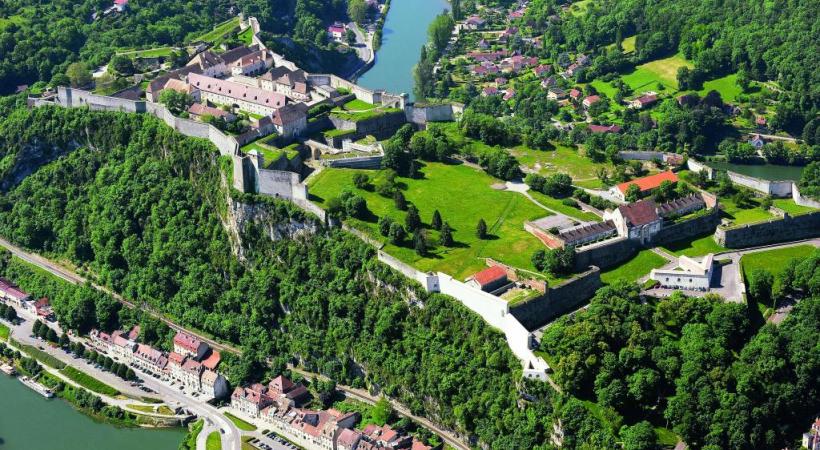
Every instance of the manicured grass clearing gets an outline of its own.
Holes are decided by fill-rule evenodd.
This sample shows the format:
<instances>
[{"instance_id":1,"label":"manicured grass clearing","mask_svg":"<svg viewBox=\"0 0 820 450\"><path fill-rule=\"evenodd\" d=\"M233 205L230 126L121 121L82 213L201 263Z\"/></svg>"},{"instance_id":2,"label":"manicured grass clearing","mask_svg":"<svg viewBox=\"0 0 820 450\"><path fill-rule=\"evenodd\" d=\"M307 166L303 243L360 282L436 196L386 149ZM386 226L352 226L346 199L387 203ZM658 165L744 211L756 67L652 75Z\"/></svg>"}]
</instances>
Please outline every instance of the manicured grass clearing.
<instances>
[{"instance_id":1,"label":"manicured grass clearing","mask_svg":"<svg viewBox=\"0 0 820 450\"><path fill-rule=\"evenodd\" d=\"M776 276L783 270L791 259L808 257L815 251L815 247L811 245L800 245L796 246L765 251L750 253L742 256L740 262L744 277L747 283L752 272L756 269L764 269Z\"/></svg>"},{"instance_id":2,"label":"manicured grass clearing","mask_svg":"<svg viewBox=\"0 0 820 450\"><path fill-rule=\"evenodd\" d=\"M633 72L622 76L622 79L634 90L636 94L647 91L654 90L658 90L657 83L662 83L667 89L672 88L674 91L678 89L677 78L677 70L681 67L686 66L690 68L694 66L679 54L671 57L652 61L638 66Z\"/></svg>"},{"instance_id":3,"label":"manicured grass clearing","mask_svg":"<svg viewBox=\"0 0 820 450\"><path fill-rule=\"evenodd\" d=\"M713 234L710 233L705 235L688 240L680 241L662 246L667 251L677 256L685 255L690 257L701 256L711 253L718 253L728 250L721 246L714 241Z\"/></svg>"},{"instance_id":4,"label":"manicured grass clearing","mask_svg":"<svg viewBox=\"0 0 820 450\"><path fill-rule=\"evenodd\" d=\"M592 213L582 211L579 209L569 206L564 205L561 200L553 198L535 191L528 191L534 199L546 207L565 215L580 221L593 222L597 222L601 221L601 218Z\"/></svg>"},{"instance_id":5,"label":"manicured grass clearing","mask_svg":"<svg viewBox=\"0 0 820 450\"><path fill-rule=\"evenodd\" d=\"M239 26L239 19L237 16L218 25L210 31L193 40L196 41L211 42L211 43L215 42L221 38L225 35L231 32L234 28Z\"/></svg>"},{"instance_id":6,"label":"manicured grass clearing","mask_svg":"<svg viewBox=\"0 0 820 450\"><path fill-rule=\"evenodd\" d=\"M759 207L759 199L751 199L753 206L743 209L739 208L735 202L729 198L720 198L719 203L722 217L732 220L734 225L738 225L767 220L775 217L767 211Z\"/></svg>"},{"instance_id":7,"label":"manicured grass clearing","mask_svg":"<svg viewBox=\"0 0 820 450\"><path fill-rule=\"evenodd\" d=\"M218 431L214 431L209 434L206 441L206 450L220 450L222 449L220 433Z\"/></svg>"},{"instance_id":8,"label":"manicured grass clearing","mask_svg":"<svg viewBox=\"0 0 820 450\"><path fill-rule=\"evenodd\" d=\"M118 395L119 391L108 385L85 373L72 367L68 366L61 370L61 372L65 376L83 387L94 392L112 397Z\"/></svg>"},{"instance_id":9,"label":"manicured grass clearing","mask_svg":"<svg viewBox=\"0 0 820 450\"><path fill-rule=\"evenodd\" d=\"M343 120L346 120L356 122L372 119L392 113L401 112L401 110L397 108L374 108L364 111L350 112L339 109L332 110L330 114Z\"/></svg>"},{"instance_id":10,"label":"manicured grass clearing","mask_svg":"<svg viewBox=\"0 0 820 450\"><path fill-rule=\"evenodd\" d=\"M720 93L723 101L734 102L738 95L743 92L736 82L737 78L737 74L732 74L724 77L704 82L703 87L698 93L701 97L710 91L714 90Z\"/></svg>"},{"instance_id":11,"label":"manicured grass clearing","mask_svg":"<svg viewBox=\"0 0 820 450\"><path fill-rule=\"evenodd\" d=\"M5 341L7 341L10 334L10 329L5 325L1 323L0 324L0 340Z\"/></svg>"},{"instance_id":12,"label":"manicured grass clearing","mask_svg":"<svg viewBox=\"0 0 820 450\"><path fill-rule=\"evenodd\" d=\"M33 346L22 344L13 340L12 344L21 349L26 354L40 362L53 368L60 370L67 366L61 361L47 353Z\"/></svg>"},{"instance_id":13,"label":"manicured grass clearing","mask_svg":"<svg viewBox=\"0 0 820 450\"><path fill-rule=\"evenodd\" d=\"M170 47L161 47L157 48L148 49L140 50L136 50L119 52L119 54L125 55L131 57L153 58L156 57L166 57L171 55L174 50Z\"/></svg>"},{"instance_id":14,"label":"manicured grass clearing","mask_svg":"<svg viewBox=\"0 0 820 450\"><path fill-rule=\"evenodd\" d=\"M629 261L617 267L605 271L601 273L601 278L603 282L608 284L620 279L625 279L631 281L636 281L640 278L648 274L654 268L659 268L668 262L664 259L650 250L643 250Z\"/></svg>"},{"instance_id":15,"label":"manicured grass clearing","mask_svg":"<svg viewBox=\"0 0 820 450\"><path fill-rule=\"evenodd\" d=\"M626 53L634 52L635 48L636 38L636 36L632 36L625 38L622 40L622 44L623 52Z\"/></svg>"},{"instance_id":16,"label":"manicured grass clearing","mask_svg":"<svg viewBox=\"0 0 820 450\"><path fill-rule=\"evenodd\" d=\"M522 228L524 223L550 214L518 193L494 190L489 186L500 181L476 169L463 165L448 165L440 163L425 163L423 179L398 178L397 181L406 186L403 192L407 200L418 208L423 222L429 224L434 210L439 209L443 219L451 225L457 246L452 248L434 247L428 256L420 257L409 246L397 247L389 243L384 250L424 271L441 271L462 279L486 267L482 258L491 257L516 267L532 270L531 256L535 251L544 247L542 243ZM339 195L342 190L353 187L352 178L355 173L365 173L372 178L384 176L382 171L365 171L327 168L310 181L310 192L320 204ZM389 216L403 225L406 213L396 209L393 200L381 196L374 192L355 189L356 193L366 199L370 210L377 216ZM350 220L350 224L383 242L387 240L378 233L376 222ZM479 218L484 219L493 238L479 241L475 233ZM426 229L429 243L436 243L439 237L436 230Z\"/></svg>"},{"instance_id":17,"label":"manicured grass clearing","mask_svg":"<svg viewBox=\"0 0 820 450\"><path fill-rule=\"evenodd\" d=\"M357 111L370 110L376 108L376 105L371 104L359 99L354 98L354 99L349 101L343 105L343 109L347 111Z\"/></svg>"},{"instance_id":18,"label":"manicured grass clearing","mask_svg":"<svg viewBox=\"0 0 820 450\"><path fill-rule=\"evenodd\" d=\"M658 442L662 445L671 447L675 446L680 439L675 433L670 430L666 428L660 427L655 427L654 429L656 434L658 438Z\"/></svg>"},{"instance_id":19,"label":"manicured grass clearing","mask_svg":"<svg viewBox=\"0 0 820 450\"><path fill-rule=\"evenodd\" d=\"M255 150L263 156L266 164L270 164L278 159L281 153L281 150L270 147L266 145L262 144L257 141L254 141L242 147L241 150L243 153L247 153L252 150Z\"/></svg>"},{"instance_id":20,"label":"manicured grass clearing","mask_svg":"<svg viewBox=\"0 0 820 450\"><path fill-rule=\"evenodd\" d=\"M591 81L590 83L598 92L604 94L612 100L617 91L618 90L608 82L603 81L599 79Z\"/></svg>"},{"instance_id":21,"label":"manicured grass clearing","mask_svg":"<svg viewBox=\"0 0 820 450\"><path fill-rule=\"evenodd\" d=\"M811 212L816 211L816 209L796 204L793 199L773 199L773 205L778 208L783 210L791 215L797 215Z\"/></svg>"},{"instance_id":22,"label":"manicured grass clearing","mask_svg":"<svg viewBox=\"0 0 820 450\"><path fill-rule=\"evenodd\" d=\"M231 414L226 412L225 416L233 422L240 430L247 431L254 431L258 428L252 424L245 421Z\"/></svg>"},{"instance_id":23,"label":"manicured grass clearing","mask_svg":"<svg viewBox=\"0 0 820 450\"><path fill-rule=\"evenodd\" d=\"M251 27L248 27L237 35L238 39L244 43L246 45L251 45L252 43L253 32Z\"/></svg>"},{"instance_id":24,"label":"manicured grass clearing","mask_svg":"<svg viewBox=\"0 0 820 450\"><path fill-rule=\"evenodd\" d=\"M570 9L570 13L574 16L579 16L585 14L587 11L588 7L592 0L583 0L576 2L572 3Z\"/></svg>"},{"instance_id":25,"label":"manicured grass clearing","mask_svg":"<svg viewBox=\"0 0 820 450\"><path fill-rule=\"evenodd\" d=\"M188 450L196 450L196 441L204 426L204 419L200 419L192 424L184 442L182 444L181 449Z\"/></svg>"}]
</instances>

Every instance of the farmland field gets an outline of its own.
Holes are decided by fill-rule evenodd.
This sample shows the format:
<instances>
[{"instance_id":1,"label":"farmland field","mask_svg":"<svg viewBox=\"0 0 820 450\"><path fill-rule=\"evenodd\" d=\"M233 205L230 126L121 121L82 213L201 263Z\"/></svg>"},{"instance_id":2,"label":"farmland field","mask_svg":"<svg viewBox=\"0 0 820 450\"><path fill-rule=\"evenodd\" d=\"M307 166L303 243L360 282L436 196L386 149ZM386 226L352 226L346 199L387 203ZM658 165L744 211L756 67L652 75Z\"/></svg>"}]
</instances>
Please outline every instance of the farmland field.
<instances>
[{"instance_id":1,"label":"farmland field","mask_svg":"<svg viewBox=\"0 0 820 450\"><path fill-rule=\"evenodd\" d=\"M720 93L721 97L724 101L733 102L735 101L738 95L742 93L741 89L737 84L737 74L732 74L727 76L704 82L703 88L697 93L702 96L712 90L714 90Z\"/></svg>"},{"instance_id":2,"label":"farmland field","mask_svg":"<svg viewBox=\"0 0 820 450\"><path fill-rule=\"evenodd\" d=\"M636 94L648 91L659 91L658 82L668 89L678 90L677 77L677 72L680 67L693 67L693 65L680 55L670 57L656 60L637 66L633 72L622 76L622 79L634 90Z\"/></svg>"}]
</instances>

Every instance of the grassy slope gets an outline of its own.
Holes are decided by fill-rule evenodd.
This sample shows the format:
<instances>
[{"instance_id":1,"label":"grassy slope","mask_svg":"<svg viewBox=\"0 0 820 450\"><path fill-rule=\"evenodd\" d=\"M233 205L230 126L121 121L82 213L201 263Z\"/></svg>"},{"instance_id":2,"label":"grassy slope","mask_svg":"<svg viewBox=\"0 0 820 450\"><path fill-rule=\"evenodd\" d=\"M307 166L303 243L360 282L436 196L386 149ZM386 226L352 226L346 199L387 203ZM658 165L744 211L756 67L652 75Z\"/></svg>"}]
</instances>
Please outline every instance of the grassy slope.
<instances>
[{"instance_id":1,"label":"grassy slope","mask_svg":"<svg viewBox=\"0 0 820 450\"><path fill-rule=\"evenodd\" d=\"M206 450L220 450L222 449L220 432L214 431L209 434L206 441Z\"/></svg>"},{"instance_id":2,"label":"grassy slope","mask_svg":"<svg viewBox=\"0 0 820 450\"><path fill-rule=\"evenodd\" d=\"M774 218L774 216L768 212L757 206L758 199L752 199L753 206L749 208L739 208L735 202L730 198L720 198L719 201L721 208L721 216L732 220L735 225L757 222Z\"/></svg>"},{"instance_id":3,"label":"grassy slope","mask_svg":"<svg viewBox=\"0 0 820 450\"><path fill-rule=\"evenodd\" d=\"M0 341L7 341L10 334L10 329L5 325L1 323L0 324Z\"/></svg>"},{"instance_id":4,"label":"grassy slope","mask_svg":"<svg viewBox=\"0 0 820 450\"><path fill-rule=\"evenodd\" d=\"M113 397L119 394L119 391L112 387L81 371L69 366L68 366L60 371L63 375L85 388L94 392Z\"/></svg>"},{"instance_id":5,"label":"grassy slope","mask_svg":"<svg viewBox=\"0 0 820 450\"><path fill-rule=\"evenodd\" d=\"M691 239L672 243L662 246L667 251L677 256L683 255L692 257L705 255L709 253L718 253L728 250L715 242L712 232L704 235L695 237Z\"/></svg>"},{"instance_id":6,"label":"grassy slope","mask_svg":"<svg viewBox=\"0 0 820 450\"><path fill-rule=\"evenodd\" d=\"M678 68L685 66L692 67L693 65L680 55L676 55L669 57L656 60L637 66L633 72L622 76L622 79L637 93L653 90L657 91L659 82L663 84L667 89L677 90L678 86L676 77Z\"/></svg>"},{"instance_id":7,"label":"grassy slope","mask_svg":"<svg viewBox=\"0 0 820 450\"><path fill-rule=\"evenodd\" d=\"M539 164L538 172L543 175L547 175L558 172L564 172L570 175L575 183L579 181L594 183L597 187L601 187L600 181L595 174L595 170L602 166L612 171L614 166L610 163L594 163L574 149L560 144L555 144L555 149L546 151L531 149L523 144L511 149L511 153L523 164L536 170L536 164Z\"/></svg>"},{"instance_id":8,"label":"grassy slope","mask_svg":"<svg viewBox=\"0 0 820 450\"><path fill-rule=\"evenodd\" d=\"M790 247L747 254L741 257L741 268L743 271L744 279L748 280L749 275L756 269L764 269L775 275L779 274L785 267L788 261L795 258L804 258L814 253L815 247L808 245L800 245L798 246Z\"/></svg>"},{"instance_id":9,"label":"grassy slope","mask_svg":"<svg viewBox=\"0 0 820 450\"><path fill-rule=\"evenodd\" d=\"M619 279L626 279L631 281L635 281L647 274L654 268L658 268L664 265L667 261L663 258L650 250L643 250L627 262L617 267L605 271L601 273L601 278L604 283L611 283Z\"/></svg>"},{"instance_id":10,"label":"grassy slope","mask_svg":"<svg viewBox=\"0 0 820 450\"><path fill-rule=\"evenodd\" d=\"M387 251L422 270L442 271L458 278L463 278L485 267L482 257L492 257L517 267L534 270L530 260L533 253L544 245L523 229L523 222L550 215L549 213L531 202L521 194L494 190L490 186L498 181L481 171L464 165L448 165L429 162L423 170L425 178L420 180L401 178L397 179L407 187L403 192L406 198L418 208L423 222L429 224L434 210L439 209L443 219L452 226L457 246L449 249L441 247L434 248L429 256L420 257L409 247L386 246ZM358 172L367 173L372 179L382 172L339 169L326 169L310 181L310 192L320 204L337 195L345 188L352 188L352 176ZM392 200L371 192L356 189L356 193L367 199L369 209L377 216L390 216L403 224L406 213L396 209ZM379 239L384 240L377 232L376 218L369 222L350 221L358 228ZM485 219L493 239L480 241L474 233L479 218ZM438 240L438 233L428 229L428 242Z\"/></svg>"},{"instance_id":11,"label":"grassy slope","mask_svg":"<svg viewBox=\"0 0 820 450\"><path fill-rule=\"evenodd\" d=\"M225 413L225 416L235 424L240 430L247 431L253 431L258 428L252 424L245 421L229 413Z\"/></svg>"}]
</instances>

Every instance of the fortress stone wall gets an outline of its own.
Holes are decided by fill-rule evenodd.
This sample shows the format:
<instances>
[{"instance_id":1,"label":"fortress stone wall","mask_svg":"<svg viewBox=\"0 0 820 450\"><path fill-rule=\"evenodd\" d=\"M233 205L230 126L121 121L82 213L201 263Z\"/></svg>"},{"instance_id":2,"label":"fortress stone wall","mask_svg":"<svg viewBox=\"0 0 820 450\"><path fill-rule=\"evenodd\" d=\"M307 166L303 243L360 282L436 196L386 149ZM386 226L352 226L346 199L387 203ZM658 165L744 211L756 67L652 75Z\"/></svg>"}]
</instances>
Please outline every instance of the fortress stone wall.
<instances>
[{"instance_id":1,"label":"fortress stone wall","mask_svg":"<svg viewBox=\"0 0 820 450\"><path fill-rule=\"evenodd\" d=\"M593 266L583 273L554 287L549 287L546 293L539 297L513 305L510 309L510 313L528 330L535 330L543 326L552 320L577 309L588 301L602 285L600 277L600 270Z\"/></svg>"},{"instance_id":2,"label":"fortress stone wall","mask_svg":"<svg viewBox=\"0 0 820 450\"><path fill-rule=\"evenodd\" d=\"M737 226L728 228L720 227L715 231L714 238L717 243L728 248L740 248L811 238L820 236L820 211L796 216L785 215L782 219L774 219L762 222Z\"/></svg>"}]
</instances>

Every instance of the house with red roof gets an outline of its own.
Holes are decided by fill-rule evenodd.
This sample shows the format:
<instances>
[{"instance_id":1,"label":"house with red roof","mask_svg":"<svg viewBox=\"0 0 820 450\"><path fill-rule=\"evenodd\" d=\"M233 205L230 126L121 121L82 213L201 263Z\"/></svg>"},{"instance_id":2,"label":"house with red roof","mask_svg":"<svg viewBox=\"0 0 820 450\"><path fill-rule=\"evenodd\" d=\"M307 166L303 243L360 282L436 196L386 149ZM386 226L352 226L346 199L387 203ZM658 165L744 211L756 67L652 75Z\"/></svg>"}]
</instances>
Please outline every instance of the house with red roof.
<instances>
[{"instance_id":1,"label":"house with red roof","mask_svg":"<svg viewBox=\"0 0 820 450\"><path fill-rule=\"evenodd\" d=\"M623 129L617 125L599 125L591 124L588 129L593 133L619 133Z\"/></svg>"},{"instance_id":2,"label":"house with red roof","mask_svg":"<svg viewBox=\"0 0 820 450\"><path fill-rule=\"evenodd\" d=\"M158 376L164 374L168 361L168 360L164 353L145 344L138 344L133 354L133 362L134 366L146 373Z\"/></svg>"},{"instance_id":3,"label":"house with red roof","mask_svg":"<svg viewBox=\"0 0 820 450\"><path fill-rule=\"evenodd\" d=\"M492 266L475 274L467 280L467 284L478 288L486 292L492 292L508 284L507 272L501 266Z\"/></svg>"},{"instance_id":4,"label":"house with red roof","mask_svg":"<svg viewBox=\"0 0 820 450\"><path fill-rule=\"evenodd\" d=\"M589 108L594 104L600 101L601 101L601 97L597 95L591 95L584 98L584 99L582 103L583 106L588 109Z\"/></svg>"},{"instance_id":5,"label":"house with red roof","mask_svg":"<svg viewBox=\"0 0 820 450\"><path fill-rule=\"evenodd\" d=\"M47 297L43 297L38 300L30 304L30 312L40 318L44 319L48 321L53 321L55 317L49 300Z\"/></svg>"},{"instance_id":6,"label":"house with red roof","mask_svg":"<svg viewBox=\"0 0 820 450\"><path fill-rule=\"evenodd\" d=\"M466 19L464 23L464 27L468 29L475 30L483 28L486 22L484 19L477 15L471 15Z\"/></svg>"},{"instance_id":7,"label":"house with red roof","mask_svg":"<svg viewBox=\"0 0 820 450\"><path fill-rule=\"evenodd\" d=\"M129 1L130 0L114 0L113 5L117 12L122 12L127 8Z\"/></svg>"},{"instance_id":8,"label":"house with red roof","mask_svg":"<svg viewBox=\"0 0 820 450\"><path fill-rule=\"evenodd\" d=\"M210 348L206 343L191 335L180 331L173 337L173 348L175 352L185 356L190 356L199 361L203 359Z\"/></svg>"},{"instance_id":9,"label":"house with red roof","mask_svg":"<svg viewBox=\"0 0 820 450\"><path fill-rule=\"evenodd\" d=\"M666 171L660 173L632 180L628 182L621 183L612 188L610 191L614 196L623 201L627 201L625 197L630 185L634 184L638 186L642 197L661 185L665 180L673 183L677 183L679 179L675 173L671 171Z\"/></svg>"},{"instance_id":10,"label":"house with red roof","mask_svg":"<svg viewBox=\"0 0 820 450\"><path fill-rule=\"evenodd\" d=\"M646 244L650 242L653 237L661 228L663 220L658 214L656 204L650 198L629 204L620 206L612 212L605 213L604 220L610 220L614 223L619 235L627 237L632 240L638 241L642 244Z\"/></svg>"},{"instance_id":11,"label":"house with red roof","mask_svg":"<svg viewBox=\"0 0 820 450\"><path fill-rule=\"evenodd\" d=\"M100 331L96 329L92 329L89 334L89 338L92 345L95 348L100 352L107 353L111 352L113 344L113 339L111 335L107 333Z\"/></svg>"},{"instance_id":12,"label":"house with red roof","mask_svg":"<svg viewBox=\"0 0 820 450\"><path fill-rule=\"evenodd\" d=\"M221 353L213 349L208 355L208 356L201 361L202 365L206 368L211 370L215 370L218 366L221 361Z\"/></svg>"},{"instance_id":13,"label":"house with red roof","mask_svg":"<svg viewBox=\"0 0 820 450\"><path fill-rule=\"evenodd\" d=\"M134 358L134 353L138 345L133 341L128 339L126 334L121 331L115 331L112 335L112 339L111 352L114 358L126 363L130 363Z\"/></svg>"},{"instance_id":14,"label":"house with red roof","mask_svg":"<svg viewBox=\"0 0 820 450\"><path fill-rule=\"evenodd\" d=\"M650 106L658 101L658 95L654 92L647 92L637 98L630 101L628 107L635 109L641 109Z\"/></svg>"},{"instance_id":15,"label":"house with red roof","mask_svg":"<svg viewBox=\"0 0 820 450\"><path fill-rule=\"evenodd\" d=\"M504 92L503 99L504 100L506 101L511 99L515 96L516 92L514 89L510 88Z\"/></svg>"},{"instance_id":16,"label":"house with red roof","mask_svg":"<svg viewBox=\"0 0 820 450\"><path fill-rule=\"evenodd\" d=\"M25 307L25 303L30 299L30 295L22 290L16 285L10 281L4 278L0 278L0 299L1 299L10 304L17 307Z\"/></svg>"},{"instance_id":17,"label":"house with red roof","mask_svg":"<svg viewBox=\"0 0 820 450\"><path fill-rule=\"evenodd\" d=\"M342 24L334 24L327 28L328 35L333 39L339 40L343 38L346 32L346 27Z\"/></svg>"},{"instance_id":18,"label":"house with red roof","mask_svg":"<svg viewBox=\"0 0 820 450\"><path fill-rule=\"evenodd\" d=\"M200 92L200 98L204 101L209 101L218 105L226 105L236 107L241 110L255 114L264 115L269 115L286 104L286 98L283 94L264 90L259 87L243 84L238 82L214 78L192 72L188 77L188 83Z\"/></svg>"},{"instance_id":19,"label":"house with red roof","mask_svg":"<svg viewBox=\"0 0 820 450\"><path fill-rule=\"evenodd\" d=\"M482 96L490 96L497 95L499 94L499 90L494 86L486 86L482 91Z\"/></svg>"},{"instance_id":20,"label":"house with red roof","mask_svg":"<svg viewBox=\"0 0 820 450\"><path fill-rule=\"evenodd\" d=\"M201 363L187 357L181 367L181 371L182 378L180 380L185 387L189 389L199 391L201 388L201 376L204 369Z\"/></svg>"},{"instance_id":21,"label":"house with red roof","mask_svg":"<svg viewBox=\"0 0 820 450\"><path fill-rule=\"evenodd\" d=\"M263 389L254 389L254 386L248 387L236 387L231 396L231 407L250 417L258 417L261 411L273 403L273 399L266 394L266 390L263 385L259 385Z\"/></svg>"}]
</instances>

